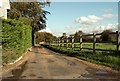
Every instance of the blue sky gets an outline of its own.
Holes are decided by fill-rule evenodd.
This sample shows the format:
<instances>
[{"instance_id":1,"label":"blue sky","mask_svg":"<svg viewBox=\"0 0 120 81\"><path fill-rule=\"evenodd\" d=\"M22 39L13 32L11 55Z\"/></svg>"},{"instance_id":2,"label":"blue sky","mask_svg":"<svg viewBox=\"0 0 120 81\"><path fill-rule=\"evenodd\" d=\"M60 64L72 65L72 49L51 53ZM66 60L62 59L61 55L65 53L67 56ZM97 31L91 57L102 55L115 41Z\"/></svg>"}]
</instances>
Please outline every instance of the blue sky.
<instances>
[{"instance_id":1,"label":"blue sky","mask_svg":"<svg viewBox=\"0 0 120 81\"><path fill-rule=\"evenodd\" d=\"M49 1L56 2L119 2L119 0L51 0Z\"/></svg>"},{"instance_id":2,"label":"blue sky","mask_svg":"<svg viewBox=\"0 0 120 81\"><path fill-rule=\"evenodd\" d=\"M117 29L118 15L118 3L116 2L52 2L50 6L50 7L43 8L51 13L51 15L47 15L48 20L47 21L47 30L51 31L54 35L58 36L62 35L62 33L66 32L67 34L68 35L76 32L77 31L81 30L86 33L91 33L96 31L99 32L106 29L111 29L115 30Z\"/></svg>"}]
</instances>

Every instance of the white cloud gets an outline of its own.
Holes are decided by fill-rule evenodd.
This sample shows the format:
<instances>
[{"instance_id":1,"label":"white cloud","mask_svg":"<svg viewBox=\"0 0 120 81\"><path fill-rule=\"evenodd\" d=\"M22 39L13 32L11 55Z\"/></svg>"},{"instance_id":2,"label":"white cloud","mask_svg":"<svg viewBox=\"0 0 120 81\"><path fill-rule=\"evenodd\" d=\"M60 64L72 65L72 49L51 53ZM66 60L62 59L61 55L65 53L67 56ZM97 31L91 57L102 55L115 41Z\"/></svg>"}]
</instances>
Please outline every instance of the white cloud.
<instances>
[{"instance_id":1,"label":"white cloud","mask_svg":"<svg viewBox=\"0 0 120 81\"><path fill-rule=\"evenodd\" d=\"M75 27L71 26L67 26L66 25L65 30L64 32L68 34L67 35L73 34L73 33L77 32L78 29Z\"/></svg>"},{"instance_id":2,"label":"white cloud","mask_svg":"<svg viewBox=\"0 0 120 81\"><path fill-rule=\"evenodd\" d=\"M65 32L56 31L53 31L53 35L59 37L63 35L61 34Z\"/></svg>"},{"instance_id":3,"label":"white cloud","mask_svg":"<svg viewBox=\"0 0 120 81\"><path fill-rule=\"evenodd\" d=\"M77 30L80 31L81 31L85 33L91 33L93 31L92 27L81 27Z\"/></svg>"},{"instance_id":4,"label":"white cloud","mask_svg":"<svg viewBox=\"0 0 120 81\"><path fill-rule=\"evenodd\" d=\"M88 15L90 16L85 17L87 16L83 16L76 19L75 22L79 23L83 25L91 25L100 21L101 20L103 19L99 17L94 15Z\"/></svg>"},{"instance_id":5,"label":"white cloud","mask_svg":"<svg viewBox=\"0 0 120 81\"><path fill-rule=\"evenodd\" d=\"M37 32L45 32L52 33L52 31L48 28L40 30Z\"/></svg>"},{"instance_id":6,"label":"white cloud","mask_svg":"<svg viewBox=\"0 0 120 81\"><path fill-rule=\"evenodd\" d=\"M109 19L115 17L117 15L111 14L106 14L102 15L104 18L108 18Z\"/></svg>"},{"instance_id":7,"label":"white cloud","mask_svg":"<svg viewBox=\"0 0 120 81\"><path fill-rule=\"evenodd\" d=\"M112 12L112 9L102 9L103 12Z\"/></svg>"},{"instance_id":8,"label":"white cloud","mask_svg":"<svg viewBox=\"0 0 120 81\"><path fill-rule=\"evenodd\" d=\"M112 24L108 24L95 26L91 25L93 26L89 25L91 26L81 26L78 28L77 28L74 26L69 26L69 25L65 27L65 31L60 31L62 32L58 31L60 32L54 31L53 34L59 37L60 36L62 36L62 33L66 33L68 37L70 34L74 34L74 33L79 31L80 30L84 32L84 33L88 33L89 35L89 33L98 32L99 33L103 31L108 29L112 29L113 31L117 31L118 29L118 23L114 23Z\"/></svg>"},{"instance_id":9,"label":"white cloud","mask_svg":"<svg viewBox=\"0 0 120 81\"><path fill-rule=\"evenodd\" d=\"M78 28L78 31L81 30L85 33L90 33L97 32L101 32L105 30L110 29L114 31L117 31L118 29L118 23L114 23L112 24L100 25L96 26L82 27Z\"/></svg>"},{"instance_id":10,"label":"white cloud","mask_svg":"<svg viewBox=\"0 0 120 81\"><path fill-rule=\"evenodd\" d=\"M68 25L68 26L65 27L65 29L72 29L73 27Z\"/></svg>"},{"instance_id":11,"label":"white cloud","mask_svg":"<svg viewBox=\"0 0 120 81\"><path fill-rule=\"evenodd\" d=\"M105 18L106 18L110 19L116 17L118 17L118 14L103 14L105 15L101 15Z\"/></svg>"},{"instance_id":12,"label":"white cloud","mask_svg":"<svg viewBox=\"0 0 120 81\"><path fill-rule=\"evenodd\" d=\"M115 24L110 24L97 26L95 26L97 27L93 30L101 32L104 30L110 29L114 31L117 31L118 29L118 23L113 23Z\"/></svg>"}]
</instances>

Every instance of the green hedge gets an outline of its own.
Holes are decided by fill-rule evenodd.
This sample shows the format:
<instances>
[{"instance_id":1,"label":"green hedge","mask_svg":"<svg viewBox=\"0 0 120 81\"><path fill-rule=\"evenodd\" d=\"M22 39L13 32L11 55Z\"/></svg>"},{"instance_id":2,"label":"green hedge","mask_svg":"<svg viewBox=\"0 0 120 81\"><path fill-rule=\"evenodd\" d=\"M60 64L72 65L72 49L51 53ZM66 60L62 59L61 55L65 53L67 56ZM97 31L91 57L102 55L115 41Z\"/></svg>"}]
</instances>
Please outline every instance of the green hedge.
<instances>
[{"instance_id":1,"label":"green hedge","mask_svg":"<svg viewBox=\"0 0 120 81\"><path fill-rule=\"evenodd\" d=\"M21 57L21 54L27 50L27 48L31 47L32 44L31 43L32 38L31 35L31 31L32 29L30 25L23 24L25 23L19 20L14 20L10 19L4 20L3 18L2 23L2 44L3 42L2 47L3 48L2 51L3 56L2 54L3 62L6 63L13 61L12 62L18 58L20 55Z\"/></svg>"}]
</instances>

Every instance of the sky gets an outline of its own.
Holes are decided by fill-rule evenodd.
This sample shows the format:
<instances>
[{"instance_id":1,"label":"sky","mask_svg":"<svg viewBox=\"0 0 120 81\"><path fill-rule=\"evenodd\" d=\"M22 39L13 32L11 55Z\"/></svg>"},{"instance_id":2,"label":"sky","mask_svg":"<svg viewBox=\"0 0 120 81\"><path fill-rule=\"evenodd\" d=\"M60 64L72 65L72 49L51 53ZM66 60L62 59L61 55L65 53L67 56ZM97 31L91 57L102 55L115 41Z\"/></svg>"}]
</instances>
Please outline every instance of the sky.
<instances>
[{"instance_id":1,"label":"sky","mask_svg":"<svg viewBox=\"0 0 120 81\"><path fill-rule=\"evenodd\" d=\"M112 29L114 31L118 29L118 3L116 2L52 2L50 6L51 7L45 7L44 9L50 12L52 14L48 14L47 17L47 25L46 29L51 32L53 32L51 33L56 36L60 36L63 34L61 33L66 33L68 35L72 34L80 30L84 32L85 33L102 32L104 30L108 29Z\"/></svg>"},{"instance_id":2,"label":"sky","mask_svg":"<svg viewBox=\"0 0 120 81\"><path fill-rule=\"evenodd\" d=\"M119 0L48 0L46 1L55 2L119 2ZM39 2L43 1L44 2L46 0L11 0L9 1L18 2L32 2L41 1Z\"/></svg>"},{"instance_id":3,"label":"sky","mask_svg":"<svg viewBox=\"0 0 120 81\"><path fill-rule=\"evenodd\" d=\"M51 0L49 1L56 2L119 2L119 0Z\"/></svg>"}]
</instances>

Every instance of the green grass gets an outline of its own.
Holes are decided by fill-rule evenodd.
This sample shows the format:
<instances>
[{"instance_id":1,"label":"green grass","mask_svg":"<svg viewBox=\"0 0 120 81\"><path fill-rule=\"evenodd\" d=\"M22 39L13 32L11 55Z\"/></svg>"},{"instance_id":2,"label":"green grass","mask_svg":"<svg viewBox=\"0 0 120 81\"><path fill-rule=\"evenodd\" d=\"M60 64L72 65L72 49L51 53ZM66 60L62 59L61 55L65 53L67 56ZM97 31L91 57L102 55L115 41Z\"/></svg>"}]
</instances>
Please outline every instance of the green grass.
<instances>
[{"instance_id":1,"label":"green grass","mask_svg":"<svg viewBox=\"0 0 120 81\"><path fill-rule=\"evenodd\" d=\"M111 43L96 43L96 49L101 49L112 50L116 50L116 45Z\"/></svg>"},{"instance_id":2,"label":"green grass","mask_svg":"<svg viewBox=\"0 0 120 81\"><path fill-rule=\"evenodd\" d=\"M50 49L56 52L58 52L62 54L67 54L65 55L71 56L84 60L94 63L103 65L108 66L116 70L119 70L120 72L120 57L115 54L117 53L113 52L107 52L97 51L97 52L93 54L93 52L88 50L76 51L74 49L70 49L70 50L63 47L51 46L45 45L45 47Z\"/></svg>"},{"instance_id":3,"label":"green grass","mask_svg":"<svg viewBox=\"0 0 120 81\"><path fill-rule=\"evenodd\" d=\"M96 43L96 49L111 50L116 50L116 45L111 43ZM93 46L93 43L89 43L85 42L83 44L82 42L82 47L85 48L91 48L92 50ZM79 48L80 46L80 44L78 43L74 43L75 45L75 47ZM72 43L68 43L69 47L73 46L72 45ZM65 42L64 44L66 44ZM53 45L55 45L54 43Z\"/></svg>"},{"instance_id":4,"label":"green grass","mask_svg":"<svg viewBox=\"0 0 120 81\"><path fill-rule=\"evenodd\" d=\"M83 43L83 48L93 48L93 43Z\"/></svg>"}]
</instances>

